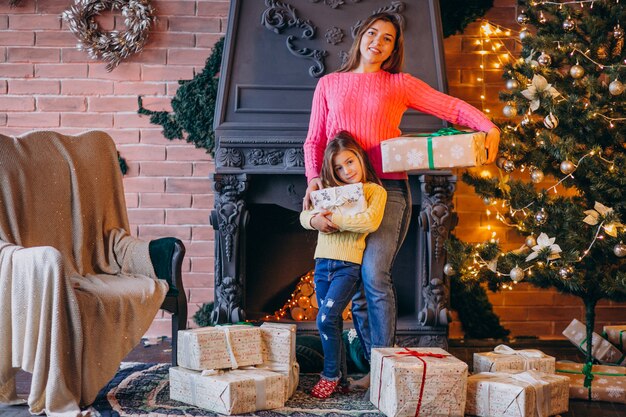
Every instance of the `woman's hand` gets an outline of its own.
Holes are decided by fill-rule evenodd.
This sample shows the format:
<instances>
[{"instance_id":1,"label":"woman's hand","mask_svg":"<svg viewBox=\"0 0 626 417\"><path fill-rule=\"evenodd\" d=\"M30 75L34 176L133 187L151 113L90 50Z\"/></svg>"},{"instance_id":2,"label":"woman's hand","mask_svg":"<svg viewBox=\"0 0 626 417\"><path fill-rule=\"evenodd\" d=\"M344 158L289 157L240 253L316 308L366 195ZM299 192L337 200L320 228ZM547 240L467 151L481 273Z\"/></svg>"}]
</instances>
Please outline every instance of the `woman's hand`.
<instances>
[{"instance_id":1,"label":"woman's hand","mask_svg":"<svg viewBox=\"0 0 626 417\"><path fill-rule=\"evenodd\" d=\"M310 225L315 229L323 233L332 233L337 231L338 227L330 220L332 216L331 212L326 210L313 216L310 221Z\"/></svg>"},{"instance_id":2,"label":"woman's hand","mask_svg":"<svg viewBox=\"0 0 626 417\"><path fill-rule=\"evenodd\" d=\"M322 189L323 187L322 180L318 177L316 177L311 179L308 185L305 193L305 197L303 199L303 210L308 210L312 209L312 202L310 196L311 192Z\"/></svg>"},{"instance_id":3,"label":"woman's hand","mask_svg":"<svg viewBox=\"0 0 626 417\"><path fill-rule=\"evenodd\" d=\"M497 127L492 127L487 133L485 143L485 147L487 151L487 158L486 165L494 162L497 156L500 139L500 131Z\"/></svg>"}]
</instances>

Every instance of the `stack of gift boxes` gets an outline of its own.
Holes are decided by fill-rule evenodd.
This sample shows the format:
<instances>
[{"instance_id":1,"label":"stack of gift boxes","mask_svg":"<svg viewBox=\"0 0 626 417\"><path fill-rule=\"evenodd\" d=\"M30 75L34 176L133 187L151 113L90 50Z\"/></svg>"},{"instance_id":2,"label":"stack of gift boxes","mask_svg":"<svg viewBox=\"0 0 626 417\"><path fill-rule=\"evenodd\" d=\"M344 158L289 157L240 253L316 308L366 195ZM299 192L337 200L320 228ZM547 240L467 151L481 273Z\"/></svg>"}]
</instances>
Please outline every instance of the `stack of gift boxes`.
<instances>
[{"instance_id":1,"label":"stack of gift boxes","mask_svg":"<svg viewBox=\"0 0 626 417\"><path fill-rule=\"evenodd\" d=\"M180 331L178 335L178 366L170 368L170 398L182 402L223 414L231 415L283 407L286 400L293 395L298 384L299 367L295 355L296 326L288 324L265 323L259 327L247 325L236 325L209 327Z\"/></svg>"}]
</instances>

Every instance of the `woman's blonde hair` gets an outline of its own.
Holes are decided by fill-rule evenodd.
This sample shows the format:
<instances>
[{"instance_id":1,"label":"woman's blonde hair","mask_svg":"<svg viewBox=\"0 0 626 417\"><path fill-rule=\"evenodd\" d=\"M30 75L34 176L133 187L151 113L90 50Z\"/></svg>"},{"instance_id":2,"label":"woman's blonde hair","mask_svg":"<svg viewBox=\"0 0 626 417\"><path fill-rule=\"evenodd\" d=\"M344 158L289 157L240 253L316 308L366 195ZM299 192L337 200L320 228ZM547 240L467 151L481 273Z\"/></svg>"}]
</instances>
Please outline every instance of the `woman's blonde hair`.
<instances>
[{"instance_id":1,"label":"woman's blonde hair","mask_svg":"<svg viewBox=\"0 0 626 417\"><path fill-rule=\"evenodd\" d=\"M391 73L398 73L402 71L404 56L403 17L394 13L381 12L373 14L362 23L357 32L352 45L348 53L348 58L336 72L349 72L358 67L361 57L360 46L361 40L365 32L377 21L389 22L394 26L396 33L394 48L389 58L382 63L381 69Z\"/></svg>"},{"instance_id":2,"label":"woman's blonde hair","mask_svg":"<svg viewBox=\"0 0 626 417\"><path fill-rule=\"evenodd\" d=\"M337 177L334 168L333 159L339 152L346 151L350 151L355 155L361 166L363 174L362 183L373 182L381 185L381 182L372 165L366 153L356 140L353 135L346 131L339 131L328 144L325 150L321 171L321 178L325 187L334 187L346 184Z\"/></svg>"}]
</instances>

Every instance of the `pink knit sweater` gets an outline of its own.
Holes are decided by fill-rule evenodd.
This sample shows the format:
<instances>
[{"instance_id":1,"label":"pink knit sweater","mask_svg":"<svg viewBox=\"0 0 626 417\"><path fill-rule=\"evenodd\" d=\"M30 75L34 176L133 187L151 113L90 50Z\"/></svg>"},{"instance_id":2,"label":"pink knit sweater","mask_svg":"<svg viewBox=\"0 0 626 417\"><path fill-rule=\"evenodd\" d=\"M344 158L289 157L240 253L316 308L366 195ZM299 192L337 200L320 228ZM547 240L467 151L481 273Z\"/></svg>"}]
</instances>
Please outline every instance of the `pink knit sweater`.
<instances>
[{"instance_id":1,"label":"pink knit sweater","mask_svg":"<svg viewBox=\"0 0 626 417\"><path fill-rule=\"evenodd\" d=\"M383 173L380 146L379 142L402 135L399 126L403 115L408 108L413 108L421 112L430 114L455 124L465 126L478 131L488 131L495 126L482 112L465 102L437 91L422 81L406 73L391 74L383 70L371 73L332 73L322 77L319 81L314 94L309 129L304 146L306 180L320 176L324 150L328 142L339 131L346 130L352 134L368 154L375 170L382 179L403 179L407 177L405 173Z\"/></svg>"}]
</instances>

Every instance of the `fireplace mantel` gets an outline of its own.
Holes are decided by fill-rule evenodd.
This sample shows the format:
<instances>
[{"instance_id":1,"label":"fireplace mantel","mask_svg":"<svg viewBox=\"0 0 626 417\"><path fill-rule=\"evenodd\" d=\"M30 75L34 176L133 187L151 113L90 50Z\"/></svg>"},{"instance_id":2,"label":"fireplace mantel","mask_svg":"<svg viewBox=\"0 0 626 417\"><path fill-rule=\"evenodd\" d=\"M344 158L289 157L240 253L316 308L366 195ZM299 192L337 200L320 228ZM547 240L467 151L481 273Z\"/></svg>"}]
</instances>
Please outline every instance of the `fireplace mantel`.
<instances>
[{"instance_id":1,"label":"fireplace mantel","mask_svg":"<svg viewBox=\"0 0 626 417\"><path fill-rule=\"evenodd\" d=\"M230 10L216 108L216 172L212 177L216 194L211 219L215 232L215 301L212 319L214 323L232 323L271 314L283 304L276 299L289 290L292 280L312 268L315 235L295 224L305 190L303 143L307 133L313 92L319 77L338 68L352 42L352 35L360 22L372 13L383 9L400 13L405 19L405 69L440 91L446 91L438 0L383 1L379 0L350 0L342 2L291 0L232 0ZM457 220L452 203L456 179L449 171L425 171L410 174L413 210L409 234L397 258L393 273L399 304L398 340L401 345L447 347L449 284L443 272L446 256L444 244ZM432 116L409 110L404 117L401 127L404 132L429 132L445 126L444 122ZM314 323L298 323L300 332L314 331Z\"/></svg>"}]
</instances>

